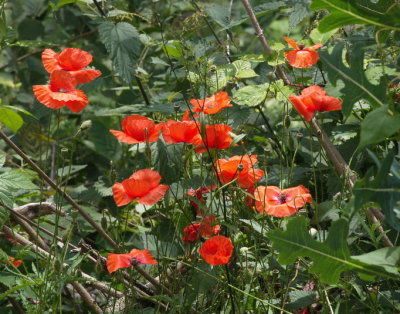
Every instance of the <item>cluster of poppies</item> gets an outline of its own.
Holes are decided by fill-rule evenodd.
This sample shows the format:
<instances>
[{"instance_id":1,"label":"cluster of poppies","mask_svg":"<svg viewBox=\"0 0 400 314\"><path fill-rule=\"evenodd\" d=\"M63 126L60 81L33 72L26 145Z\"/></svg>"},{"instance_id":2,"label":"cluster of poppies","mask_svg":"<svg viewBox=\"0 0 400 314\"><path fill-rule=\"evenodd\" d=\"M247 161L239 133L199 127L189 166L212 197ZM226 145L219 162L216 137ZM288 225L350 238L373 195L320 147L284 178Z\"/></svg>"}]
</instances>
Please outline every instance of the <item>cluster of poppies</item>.
<instances>
[{"instance_id":1,"label":"cluster of poppies","mask_svg":"<svg viewBox=\"0 0 400 314\"><path fill-rule=\"evenodd\" d=\"M102 74L99 70L86 68L92 61L92 54L77 48L66 48L61 53L57 53L50 49L45 49L42 54L42 61L45 69L50 75L50 80L49 85L36 85L32 86L33 91L35 96L39 102L52 109L58 109L67 106L72 112L79 113L88 105L88 99L86 95L82 90L76 89L77 85L87 83L95 79Z\"/></svg>"}]
</instances>

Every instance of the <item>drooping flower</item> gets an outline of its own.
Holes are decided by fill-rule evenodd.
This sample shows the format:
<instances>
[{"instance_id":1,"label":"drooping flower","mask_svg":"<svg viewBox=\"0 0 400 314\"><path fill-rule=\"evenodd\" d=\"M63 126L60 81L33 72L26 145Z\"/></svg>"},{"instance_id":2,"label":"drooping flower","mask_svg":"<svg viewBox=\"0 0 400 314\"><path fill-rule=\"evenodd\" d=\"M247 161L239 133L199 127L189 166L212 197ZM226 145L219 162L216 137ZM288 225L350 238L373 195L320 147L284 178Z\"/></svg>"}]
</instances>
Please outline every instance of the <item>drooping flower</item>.
<instances>
[{"instance_id":1,"label":"drooping flower","mask_svg":"<svg viewBox=\"0 0 400 314\"><path fill-rule=\"evenodd\" d=\"M222 124L217 124L215 125L206 125L205 136L203 138L201 134L197 134L193 139L193 143L196 147L195 150L197 153L202 153L207 151L207 147L210 149L214 148L219 149L224 149L229 147L232 143L232 139L229 133L233 130L230 126Z\"/></svg>"},{"instance_id":2,"label":"drooping flower","mask_svg":"<svg viewBox=\"0 0 400 314\"><path fill-rule=\"evenodd\" d=\"M139 115L132 115L123 119L122 123L122 127L123 131L113 130L109 131L121 142L129 144L133 144L149 142L155 142L158 140L160 131L162 126L159 124L157 125L152 121L146 117Z\"/></svg>"},{"instance_id":3,"label":"drooping flower","mask_svg":"<svg viewBox=\"0 0 400 314\"><path fill-rule=\"evenodd\" d=\"M293 40L285 36L284 39L294 50L285 52L285 56L287 61L292 67L299 68L306 68L310 67L318 62L319 57L318 53L314 50L318 49L324 45L319 43L307 48L304 47L304 45L299 45Z\"/></svg>"},{"instance_id":4,"label":"drooping flower","mask_svg":"<svg viewBox=\"0 0 400 314\"><path fill-rule=\"evenodd\" d=\"M342 101L332 96L328 96L326 92L319 86L315 85L303 89L300 96L292 95L288 95L289 99L292 103L296 109L305 119L308 123L312 118L315 111L334 111L342 109Z\"/></svg>"},{"instance_id":5,"label":"drooping flower","mask_svg":"<svg viewBox=\"0 0 400 314\"><path fill-rule=\"evenodd\" d=\"M15 266L15 267L19 267L23 262L22 260L15 260L15 258L10 256L8 257L9 261L1 261L6 264L11 264Z\"/></svg>"},{"instance_id":6,"label":"drooping flower","mask_svg":"<svg viewBox=\"0 0 400 314\"><path fill-rule=\"evenodd\" d=\"M226 237L222 236L215 236L206 240L202 245L199 252L202 257L208 264L213 265L218 265L227 264L232 255L233 251L233 245L230 239Z\"/></svg>"},{"instance_id":7,"label":"drooping flower","mask_svg":"<svg viewBox=\"0 0 400 314\"><path fill-rule=\"evenodd\" d=\"M203 112L206 114L213 114L217 113L223 109L224 108L233 106L230 102L230 101L229 97L227 93L223 91L222 91L210 97L203 99L191 99L190 102L193 106L193 112Z\"/></svg>"},{"instance_id":8,"label":"drooping flower","mask_svg":"<svg viewBox=\"0 0 400 314\"><path fill-rule=\"evenodd\" d=\"M82 84L87 83L95 79L101 75L101 73L99 70L91 69L83 69L87 66L92 62L92 55L87 52L77 48L66 48L60 53L55 52L51 49L45 49L42 53L42 61L45 68L47 72L51 73L56 70L62 70L69 71L71 75L75 78L77 84Z\"/></svg>"},{"instance_id":9,"label":"drooping flower","mask_svg":"<svg viewBox=\"0 0 400 314\"><path fill-rule=\"evenodd\" d=\"M175 143L182 143L180 142L188 143L192 143L194 138L198 133L198 127L195 121L176 121L170 120L166 123L162 123L162 131L163 137L166 143L170 144Z\"/></svg>"},{"instance_id":10,"label":"drooping flower","mask_svg":"<svg viewBox=\"0 0 400 314\"><path fill-rule=\"evenodd\" d=\"M264 174L264 171L259 169L253 169L254 165L258 162L257 155L252 155L250 156L246 155L244 156L234 156L228 159L219 159L215 162L215 166L219 179L222 184L228 183L237 178L238 183L240 187L244 188L248 188L252 186L261 179Z\"/></svg>"},{"instance_id":11,"label":"drooping flower","mask_svg":"<svg viewBox=\"0 0 400 314\"><path fill-rule=\"evenodd\" d=\"M115 183L112 188L114 199L117 206L123 206L135 200L139 203L145 205L152 205L159 201L165 194L169 187L165 185L160 184L161 178L158 172L150 169L142 169L132 174L131 177L119 183Z\"/></svg>"},{"instance_id":12,"label":"drooping flower","mask_svg":"<svg viewBox=\"0 0 400 314\"><path fill-rule=\"evenodd\" d=\"M181 240L184 242L193 242L197 241L201 237L210 237L214 235L218 235L220 231L220 225L215 224L216 219L213 215L212 217L205 217L203 221L201 222L192 224L184 228L183 232L185 237Z\"/></svg>"},{"instance_id":13,"label":"drooping flower","mask_svg":"<svg viewBox=\"0 0 400 314\"><path fill-rule=\"evenodd\" d=\"M291 188L281 190L275 186L258 186L255 190L254 195L256 202L256 209L261 213L265 213L277 217L284 217L292 215L300 209L305 206L306 203L311 203L312 197L308 189L302 185Z\"/></svg>"},{"instance_id":14,"label":"drooping flower","mask_svg":"<svg viewBox=\"0 0 400 314\"><path fill-rule=\"evenodd\" d=\"M157 264L157 262L149 251L148 249L142 250L132 249L129 253L119 254L109 253L107 257L107 269L110 274L118 269L127 268L134 265L147 264Z\"/></svg>"},{"instance_id":15,"label":"drooping flower","mask_svg":"<svg viewBox=\"0 0 400 314\"><path fill-rule=\"evenodd\" d=\"M75 89L76 85L76 80L69 72L62 70L54 70L50 75L50 85L33 85L32 88L35 96L39 102L52 109L58 109L67 106L72 111L78 113L82 111L88 104L88 99L86 95L83 91Z\"/></svg>"}]
</instances>

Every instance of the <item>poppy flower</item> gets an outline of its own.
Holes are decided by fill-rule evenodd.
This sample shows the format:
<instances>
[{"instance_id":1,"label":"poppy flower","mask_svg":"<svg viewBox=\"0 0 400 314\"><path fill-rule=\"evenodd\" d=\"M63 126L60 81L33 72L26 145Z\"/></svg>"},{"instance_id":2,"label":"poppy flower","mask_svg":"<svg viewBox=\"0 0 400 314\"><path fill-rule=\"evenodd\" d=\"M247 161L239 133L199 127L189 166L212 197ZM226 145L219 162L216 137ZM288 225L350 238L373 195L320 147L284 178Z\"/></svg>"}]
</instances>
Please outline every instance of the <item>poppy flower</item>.
<instances>
[{"instance_id":1,"label":"poppy flower","mask_svg":"<svg viewBox=\"0 0 400 314\"><path fill-rule=\"evenodd\" d=\"M264 171L259 169L254 169L253 167L257 162L257 155L252 155L250 156L246 155L244 156L234 156L228 159L218 159L215 163L215 167L221 184L226 184L237 178L239 186L243 188L248 188L252 186L261 179L264 174Z\"/></svg>"},{"instance_id":2,"label":"poppy flower","mask_svg":"<svg viewBox=\"0 0 400 314\"><path fill-rule=\"evenodd\" d=\"M222 91L210 97L203 99L191 99L190 102L193 106L193 112L203 112L206 114L213 114L217 113L223 109L224 108L233 106L230 102L230 101L229 97L227 93L223 91Z\"/></svg>"},{"instance_id":3,"label":"poppy flower","mask_svg":"<svg viewBox=\"0 0 400 314\"><path fill-rule=\"evenodd\" d=\"M161 180L161 177L158 172L150 169L142 169L132 174L131 177L119 183L115 183L112 188L114 199L117 206L123 206L135 200L139 203L145 205L153 205L161 199L169 188L168 186L159 184Z\"/></svg>"},{"instance_id":4,"label":"poppy flower","mask_svg":"<svg viewBox=\"0 0 400 314\"><path fill-rule=\"evenodd\" d=\"M107 257L107 269L110 274L118 269L127 268L134 265L147 264L157 264L157 262L149 251L148 249L142 250L132 249L129 253L123 254L117 254L109 253Z\"/></svg>"},{"instance_id":5,"label":"poppy flower","mask_svg":"<svg viewBox=\"0 0 400 314\"><path fill-rule=\"evenodd\" d=\"M76 80L69 72L62 70L55 70L50 75L50 85L33 85L32 88L35 96L39 102L52 109L58 109L67 106L72 111L78 113L82 111L88 104L88 99L86 95L83 91L75 89L76 85Z\"/></svg>"},{"instance_id":6,"label":"poppy flower","mask_svg":"<svg viewBox=\"0 0 400 314\"><path fill-rule=\"evenodd\" d=\"M45 68L47 72L51 73L56 70L64 70L69 71L71 75L75 78L77 84L82 84L87 83L95 79L101 75L101 73L99 70L91 69L83 69L87 66L92 62L92 55L87 52L77 48L65 48L60 54L55 52L51 49L45 49L42 53L42 61Z\"/></svg>"},{"instance_id":7,"label":"poppy flower","mask_svg":"<svg viewBox=\"0 0 400 314\"><path fill-rule=\"evenodd\" d=\"M111 130L109 131L121 142L129 144L133 144L149 142L155 142L158 140L160 131L162 126L161 124L157 125L152 121L146 117L139 115L132 115L123 119L122 123L122 127L123 131Z\"/></svg>"},{"instance_id":8,"label":"poppy flower","mask_svg":"<svg viewBox=\"0 0 400 314\"><path fill-rule=\"evenodd\" d=\"M195 190L196 189L191 189L186 193L189 195L197 199L198 200L197 204L195 201L191 200L190 201L191 206L197 209L197 215L203 215L203 212L200 210L198 210L198 202L205 204L206 201L205 200L203 197L203 195L210 192L211 191L215 190L216 186L214 185L210 185L212 186L203 186Z\"/></svg>"},{"instance_id":9,"label":"poppy flower","mask_svg":"<svg viewBox=\"0 0 400 314\"><path fill-rule=\"evenodd\" d=\"M210 150L212 148L223 149L227 148L232 144L232 139L229 134L232 130L230 126L222 124L218 124L214 125L206 125L206 128L204 138L198 133L193 139L193 144L196 146L195 151L198 153L202 153L207 151L207 146Z\"/></svg>"},{"instance_id":10,"label":"poppy flower","mask_svg":"<svg viewBox=\"0 0 400 314\"><path fill-rule=\"evenodd\" d=\"M261 213L265 213L277 217L284 217L289 216L293 214L303 207L304 207L306 203L311 203L312 197L308 189L301 185L291 188L281 190L275 186L258 186L255 191L254 194L256 202L256 209Z\"/></svg>"},{"instance_id":11,"label":"poppy flower","mask_svg":"<svg viewBox=\"0 0 400 314\"><path fill-rule=\"evenodd\" d=\"M297 96L295 95L288 95L289 99L292 103L296 109L305 119L308 123L312 118L315 111L334 111L342 109L342 101L332 96L328 96L326 92L319 86L313 85L302 90L301 95Z\"/></svg>"},{"instance_id":12,"label":"poppy flower","mask_svg":"<svg viewBox=\"0 0 400 314\"><path fill-rule=\"evenodd\" d=\"M209 237L214 235L218 235L220 231L220 225L215 225L215 220L216 220L214 216L210 217L205 217L203 221L204 222L196 223L192 224L184 228L183 232L185 237L181 240L184 242L193 242L197 241L201 237Z\"/></svg>"},{"instance_id":13,"label":"poppy flower","mask_svg":"<svg viewBox=\"0 0 400 314\"><path fill-rule=\"evenodd\" d=\"M15 266L15 267L19 267L23 262L22 260L15 260L15 258L10 256L8 257L9 261L1 261L6 264L11 264Z\"/></svg>"},{"instance_id":14,"label":"poppy flower","mask_svg":"<svg viewBox=\"0 0 400 314\"><path fill-rule=\"evenodd\" d=\"M231 241L229 238L222 236L214 236L214 237L207 239L202 245L199 252L202 257L208 264L212 265L216 265L227 264L233 252L233 246Z\"/></svg>"},{"instance_id":15,"label":"poppy flower","mask_svg":"<svg viewBox=\"0 0 400 314\"><path fill-rule=\"evenodd\" d=\"M319 57L318 53L314 50L318 49L324 45L319 43L307 48L306 48L301 44L297 45L295 41L285 36L284 39L294 50L285 52L285 57L287 61L292 67L299 68L307 68L317 63Z\"/></svg>"},{"instance_id":16,"label":"poppy flower","mask_svg":"<svg viewBox=\"0 0 400 314\"><path fill-rule=\"evenodd\" d=\"M192 143L193 139L198 133L198 127L195 121L176 121L170 120L166 123L162 123L162 131L163 137L166 143L170 144L175 143L182 143L180 142L188 143Z\"/></svg>"}]
</instances>

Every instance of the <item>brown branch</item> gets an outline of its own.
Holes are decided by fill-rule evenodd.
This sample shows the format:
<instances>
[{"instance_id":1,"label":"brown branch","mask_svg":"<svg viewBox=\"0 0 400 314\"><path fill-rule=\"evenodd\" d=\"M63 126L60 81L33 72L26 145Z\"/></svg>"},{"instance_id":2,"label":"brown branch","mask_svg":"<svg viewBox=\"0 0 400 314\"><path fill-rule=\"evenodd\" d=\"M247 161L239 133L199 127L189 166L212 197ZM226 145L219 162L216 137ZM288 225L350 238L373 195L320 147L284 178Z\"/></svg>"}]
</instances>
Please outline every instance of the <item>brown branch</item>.
<instances>
[{"instance_id":1,"label":"brown branch","mask_svg":"<svg viewBox=\"0 0 400 314\"><path fill-rule=\"evenodd\" d=\"M55 190L75 209L83 216L85 220L89 222L96 231L111 245L115 248L117 248L117 244L105 231L102 227L93 220L89 214L83 209L64 191L49 177L43 171L37 164L33 161L14 143L6 136L2 130L0 130L0 136L7 144L10 147L30 165L32 169L36 171L43 180Z\"/></svg>"},{"instance_id":2,"label":"brown branch","mask_svg":"<svg viewBox=\"0 0 400 314\"><path fill-rule=\"evenodd\" d=\"M315 118L313 118L310 124L314 131L318 135L318 139L321 145L324 149L327 156L333 165L337 173L345 178L347 186L352 189L357 179L355 175L345 161L339 152L330 140L324 131L321 126L319 126ZM252 7L248 0L241 0L248 14L258 37L265 51L268 55L272 55L272 51L268 44ZM276 70L278 75L283 81L285 85L292 85L286 74L282 65L277 65ZM390 240L384 232L382 227L376 229L382 234L382 239L385 246L392 247L393 245ZM372 210L368 209L368 215L372 221L378 220Z\"/></svg>"},{"instance_id":3,"label":"brown branch","mask_svg":"<svg viewBox=\"0 0 400 314\"><path fill-rule=\"evenodd\" d=\"M14 208L13 211L21 215L30 220L38 218L49 214L53 214L57 212L56 206L54 203L46 202L41 202L37 203L30 203L17 207ZM66 214L60 210L58 210L58 213L65 218Z\"/></svg>"}]
</instances>

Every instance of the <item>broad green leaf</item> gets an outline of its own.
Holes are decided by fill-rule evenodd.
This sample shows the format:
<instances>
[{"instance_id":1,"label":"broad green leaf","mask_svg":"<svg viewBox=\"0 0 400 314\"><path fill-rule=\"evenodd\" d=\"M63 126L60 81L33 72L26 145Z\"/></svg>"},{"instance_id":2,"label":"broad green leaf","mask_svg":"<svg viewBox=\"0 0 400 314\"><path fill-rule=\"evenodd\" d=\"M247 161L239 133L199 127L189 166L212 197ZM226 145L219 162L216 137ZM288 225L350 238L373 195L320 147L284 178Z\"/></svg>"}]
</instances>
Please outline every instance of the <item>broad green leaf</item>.
<instances>
[{"instance_id":1,"label":"broad green leaf","mask_svg":"<svg viewBox=\"0 0 400 314\"><path fill-rule=\"evenodd\" d=\"M6 154L2 153L0 156L0 168L4 166L6 159Z\"/></svg>"},{"instance_id":2,"label":"broad green leaf","mask_svg":"<svg viewBox=\"0 0 400 314\"><path fill-rule=\"evenodd\" d=\"M7 172L0 174L0 185L6 187L10 189L24 189L28 190L33 189L37 189L36 185L32 183L32 179L31 175L26 172L19 170L12 170Z\"/></svg>"},{"instance_id":3,"label":"broad green leaf","mask_svg":"<svg viewBox=\"0 0 400 314\"><path fill-rule=\"evenodd\" d=\"M383 106L386 100L386 86L383 78L381 78L379 86L370 83L365 75L363 66L364 52L362 45L355 45L351 51L349 63L349 67L344 64L342 57L342 53L344 48L343 44L337 44L330 55L327 51L320 51L320 58L328 75L329 80L332 85L337 86L338 80L342 80L345 86L339 91L342 93L343 103L343 113L346 117L350 114L354 104L361 99L365 99L375 108Z\"/></svg>"},{"instance_id":4,"label":"broad green leaf","mask_svg":"<svg viewBox=\"0 0 400 314\"><path fill-rule=\"evenodd\" d=\"M316 28L312 30L310 34L310 37L314 44L320 43L325 44L328 40L332 38L332 37L339 29L340 28L336 28L331 30L327 32L323 32L323 33L318 30L318 28Z\"/></svg>"},{"instance_id":5,"label":"broad green leaf","mask_svg":"<svg viewBox=\"0 0 400 314\"><path fill-rule=\"evenodd\" d=\"M4 124L6 126L10 129L15 133L20 129L23 124L23 120L20 115L12 110L6 108L0 107L0 123Z\"/></svg>"},{"instance_id":6,"label":"broad green leaf","mask_svg":"<svg viewBox=\"0 0 400 314\"><path fill-rule=\"evenodd\" d=\"M238 78L249 78L253 77L258 76L251 67L251 63L249 61L237 60L232 63L235 69L235 73L234 76Z\"/></svg>"},{"instance_id":7,"label":"broad green leaf","mask_svg":"<svg viewBox=\"0 0 400 314\"><path fill-rule=\"evenodd\" d=\"M13 205L12 196L5 186L0 186L0 201L6 205L10 207L14 206ZM0 228L2 228L4 223L8 220L10 213L10 212L1 206L0 207Z\"/></svg>"},{"instance_id":8,"label":"broad green leaf","mask_svg":"<svg viewBox=\"0 0 400 314\"><path fill-rule=\"evenodd\" d=\"M234 97L233 95L232 101L242 106L244 105L252 107L256 106L260 104L266 99L267 93L267 89L263 86L254 85L250 85L241 88L235 92Z\"/></svg>"},{"instance_id":9,"label":"broad green leaf","mask_svg":"<svg viewBox=\"0 0 400 314\"><path fill-rule=\"evenodd\" d=\"M288 3L292 8L290 12L291 12L289 16L289 24L290 30L294 28L308 16L310 15L309 2L309 0L292 0L288 1Z\"/></svg>"},{"instance_id":10,"label":"broad green leaf","mask_svg":"<svg viewBox=\"0 0 400 314\"><path fill-rule=\"evenodd\" d=\"M66 166L57 170L57 176L60 177L64 177L69 176L80 171L81 170L87 167L87 165L72 165L70 166Z\"/></svg>"},{"instance_id":11,"label":"broad green leaf","mask_svg":"<svg viewBox=\"0 0 400 314\"><path fill-rule=\"evenodd\" d=\"M331 13L324 17L320 22L318 28L321 32L326 32L336 28L351 24L367 24L374 25L381 28L390 29L400 31L399 21L400 11L400 6L397 0L380 0L376 1L360 0L313 0L311 6L311 10L327 10Z\"/></svg>"},{"instance_id":12,"label":"broad green leaf","mask_svg":"<svg viewBox=\"0 0 400 314\"><path fill-rule=\"evenodd\" d=\"M390 111L388 105L385 105L368 113L365 118L361 123L360 142L357 150L359 150L370 144L378 143L384 140L394 134L400 130L400 114Z\"/></svg>"},{"instance_id":13,"label":"broad green leaf","mask_svg":"<svg viewBox=\"0 0 400 314\"><path fill-rule=\"evenodd\" d=\"M121 22L114 24L108 21L100 24L99 29L100 39L106 47L111 59L112 59L116 69L123 80L130 85L135 74L136 62L140 54L141 48L141 44L139 34L134 26L125 22Z\"/></svg>"},{"instance_id":14,"label":"broad green leaf","mask_svg":"<svg viewBox=\"0 0 400 314\"><path fill-rule=\"evenodd\" d=\"M339 219L332 224L325 242L318 242L311 237L308 230L309 229L306 218L299 216L289 220L286 231L278 230L273 230L268 233L268 238L272 240L273 244L273 248L279 252L279 263L287 265L293 263L298 257L308 257L312 259L313 263L310 272L318 275L322 282L329 284L334 284L338 282L340 275L343 271L354 270L371 277L382 276L397 280L398 274L388 273L385 268L392 263L388 262L384 267L378 264L363 262L351 257L347 243L348 229L348 222L343 219Z\"/></svg>"}]
</instances>

